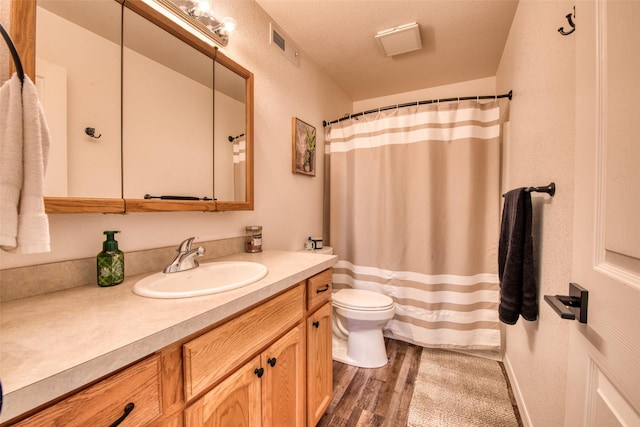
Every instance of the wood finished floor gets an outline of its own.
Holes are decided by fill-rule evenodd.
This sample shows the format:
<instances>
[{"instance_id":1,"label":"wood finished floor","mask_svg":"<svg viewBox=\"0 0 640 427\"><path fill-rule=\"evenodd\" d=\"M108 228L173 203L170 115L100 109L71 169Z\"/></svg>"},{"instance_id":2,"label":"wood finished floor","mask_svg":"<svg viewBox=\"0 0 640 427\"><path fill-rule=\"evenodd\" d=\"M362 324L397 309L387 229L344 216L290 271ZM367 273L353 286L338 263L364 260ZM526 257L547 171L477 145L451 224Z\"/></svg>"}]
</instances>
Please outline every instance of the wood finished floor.
<instances>
[{"instance_id":1,"label":"wood finished floor","mask_svg":"<svg viewBox=\"0 0 640 427\"><path fill-rule=\"evenodd\" d=\"M334 396L331 403L317 427L351 427L355 426L378 427L405 427L408 416L409 406L413 392L413 385L417 372L422 351L422 347L403 342L386 339L389 362L385 367L374 369L363 369L333 361Z\"/></svg>"},{"instance_id":2,"label":"wood finished floor","mask_svg":"<svg viewBox=\"0 0 640 427\"><path fill-rule=\"evenodd\" d=\"M332 401L317 426L326 427L406 427L409 408L422 351L422 347L400 341L385 339L389 363L384 367L376 369L363 369L333 361L333 382L334 392ZM519 426L523 426L510 385L508 385L509 393Z\"/></svg>"}]
</instances>

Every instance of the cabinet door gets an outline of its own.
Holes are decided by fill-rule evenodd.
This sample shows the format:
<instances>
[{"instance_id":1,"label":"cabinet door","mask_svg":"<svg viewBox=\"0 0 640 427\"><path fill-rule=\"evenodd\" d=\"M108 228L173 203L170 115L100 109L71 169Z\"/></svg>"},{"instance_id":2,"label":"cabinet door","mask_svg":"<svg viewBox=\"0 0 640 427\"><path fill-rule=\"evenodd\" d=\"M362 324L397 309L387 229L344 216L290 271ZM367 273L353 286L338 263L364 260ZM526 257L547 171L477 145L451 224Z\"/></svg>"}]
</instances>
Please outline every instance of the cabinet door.
<instances>
[{"instance_id":1,"label":"cabinet door","mask_svg":"<svg viewBox=\"0 0 640 427\"><path fill-rule=\"evenodd\" d=\"M256 357L240 368L225 380L204 395L185 410L184 421L186 427L218 427L233 426L238 427L261 426L261 379L256 371L260 369L260 355Z\"/></svg>"},{"instance_id":2,"label":"cabinet door","mask_svg":"<svg viewBox=\"0 0 640 427\"><path fill-rule=\"evenodd\" d=\"M332 310L331 303L329 302L308 317L307 322L307 404L308 426L315 426L330 403L332 396L332 328L331 318Z\"/></svg>"},{"instance_id":3,"label":"cabinet door","mask_svg":"<svg viewBox=\"0 0 640 427\"><path fill-rule=\"evenodd\" d=\"M283 427L304 426L305 419L304 412L305 397L304 392L305 388L303 334L303 326L299 325L286 334L262 354L262 365L266 371L263 380L263 426Z\"/></svg>"}]
</instances>

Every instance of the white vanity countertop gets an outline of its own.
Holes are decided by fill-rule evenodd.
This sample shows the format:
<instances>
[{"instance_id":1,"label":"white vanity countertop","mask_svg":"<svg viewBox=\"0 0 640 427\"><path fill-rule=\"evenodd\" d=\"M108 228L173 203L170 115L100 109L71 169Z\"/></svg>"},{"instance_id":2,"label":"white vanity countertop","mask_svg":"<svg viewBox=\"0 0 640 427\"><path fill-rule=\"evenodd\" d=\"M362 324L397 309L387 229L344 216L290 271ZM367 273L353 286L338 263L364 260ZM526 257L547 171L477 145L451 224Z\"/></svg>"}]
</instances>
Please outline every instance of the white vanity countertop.
<instances>
[{"instance_id":1,"label":"white vanity countertop","mask_svg":"<svg viewBox=\"0 0 640 427\"><path fill-rule=\"evenodd\" d=\"M181 339L278 293L313 275L333 266L337 260L336 256L306 252L267 251L260 253L240 253L212 261L234 260L259 262L267 266L269 271L265 278L248 286L218 294L183 299L155 299L140 297L131 291L136 281L150 274L133 276L117 286L105 288L89 285L4 303L0 305L0 377L4 396L0 422L6 421L153 353Z\"/></svg>"}]
</instances>

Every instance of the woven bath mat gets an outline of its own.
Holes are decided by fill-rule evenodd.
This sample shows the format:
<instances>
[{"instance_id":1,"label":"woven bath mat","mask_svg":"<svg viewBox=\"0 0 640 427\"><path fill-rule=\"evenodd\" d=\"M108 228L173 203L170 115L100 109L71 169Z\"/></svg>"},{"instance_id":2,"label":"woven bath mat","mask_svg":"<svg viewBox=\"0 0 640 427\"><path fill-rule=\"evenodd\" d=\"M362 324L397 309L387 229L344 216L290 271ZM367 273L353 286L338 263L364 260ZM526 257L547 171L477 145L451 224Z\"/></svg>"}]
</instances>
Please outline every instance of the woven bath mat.
<instances>
[{"instance_id":1,"label":"woven bath mat","mask_svg":"<svg viewBox=\"0 0 640 427\"><path fill-rule=\"evenodd\" d=\"M488 359L442 350L424 348L422 354L409 411L407 427L486 427L515 427L519 425L510 399L507 384L499 363Z\"/></svg>"}]
</instances>

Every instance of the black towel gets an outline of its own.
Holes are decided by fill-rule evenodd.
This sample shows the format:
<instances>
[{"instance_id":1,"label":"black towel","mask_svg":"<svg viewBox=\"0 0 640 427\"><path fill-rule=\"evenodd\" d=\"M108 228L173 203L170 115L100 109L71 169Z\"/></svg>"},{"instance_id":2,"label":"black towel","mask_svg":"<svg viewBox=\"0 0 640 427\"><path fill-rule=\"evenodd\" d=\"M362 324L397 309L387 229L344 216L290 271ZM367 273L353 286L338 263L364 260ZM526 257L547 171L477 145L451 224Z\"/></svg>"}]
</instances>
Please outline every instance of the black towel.
<instances>
[{"instance_id":1,"label":"black towel","mask_svg":"<svg viewBox=\"0 0 640 427\"><path fill-rule=\"evenodd\" d=\"M538 312L537 287L535 276L533 255L532 226L532 206L530 193L523 188L518 188L508 192L505 196L499 244L498 262L499 266L500 292L499 319L506 324L515 324L521 314L525 320L536 321Z\"/></svg>"}]
</instances>

